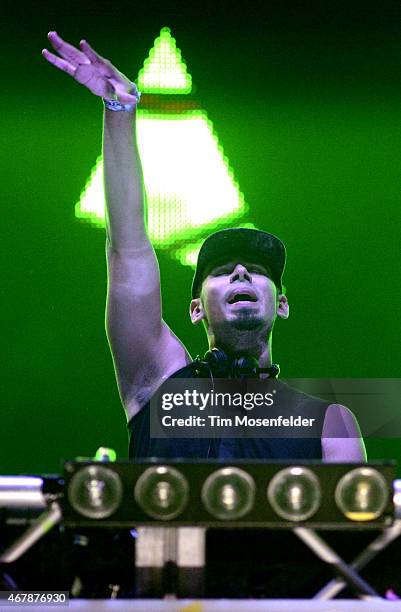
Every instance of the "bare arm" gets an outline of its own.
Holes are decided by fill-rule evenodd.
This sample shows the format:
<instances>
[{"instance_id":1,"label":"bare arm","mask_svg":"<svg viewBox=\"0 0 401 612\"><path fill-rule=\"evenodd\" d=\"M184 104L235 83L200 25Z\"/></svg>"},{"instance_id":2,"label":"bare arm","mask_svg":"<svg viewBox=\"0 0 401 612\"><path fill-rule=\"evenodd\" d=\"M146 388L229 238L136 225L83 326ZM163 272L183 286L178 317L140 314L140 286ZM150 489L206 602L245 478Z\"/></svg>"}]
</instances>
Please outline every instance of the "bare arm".
<instances>
[{"instance_id":1,"label":"bare arm","mask_svg":"<svg viewBox=\"0 0 401 612\"><path fill-rule=\"evenodd\" d=\"M137 252L146 248L151 249L145 226L145 194L140 157L136 141L136 108L131 112L123 111L117 112L104 109L103 149L104 183L107 208L106 213L107 234L109 246L115 251L128 252L132 251Z\"/></svg>"},{"instance_id":2,"label":"bare arm","mask_svg":"<svg viewBox=\"0 0 401 612\"><path fill-rule=\"evenodd\" d=\"M106 314L107 333L113 357L120 393L129 417L136 413L149 398L164 379L191 360L184 348L162 319L159 266L147 233L145 219L145 193L140 158L136 140L135 112L115 112L105 109L103 147L104 174L107 209L107 242L108 288Z\"/></svg>"},{"instance_id":3,"label":"bare arm","mask_svg":"<svg viewBox=\"0 0 401 612\"><path fill-rule=\"evenodd\" d=\"M346 407L339 404L331 404L327 409L324 422L322 436L322 445L323 461L328 462L367 462L365 445L357 422L351 411Z\"/></svg>"},{"instance_id":4,"label":"bare arm","mask_svg":"<svg viewBox=\"0 0 401 612\"><path fill-rule=\"evenodd\" d=\"M112 352L120 394L129 417L136 413L166 377L190 361L190 357L185 348L162 320L159 268L155 254L147 234L145 219L145 196L142 171L136 139L136 109L130 112L104 110L103 154L106 206L108 285L106 316L107 334ZM80 50L66 42L54 32L50 32L48 37L58 56L43 49L43 55L49 62L70 75L96 95L109 99L114 96L123 103L136 104L131 82L107 60L94 51L85 40L80 42Z\"/></svg>"}]
</instances>

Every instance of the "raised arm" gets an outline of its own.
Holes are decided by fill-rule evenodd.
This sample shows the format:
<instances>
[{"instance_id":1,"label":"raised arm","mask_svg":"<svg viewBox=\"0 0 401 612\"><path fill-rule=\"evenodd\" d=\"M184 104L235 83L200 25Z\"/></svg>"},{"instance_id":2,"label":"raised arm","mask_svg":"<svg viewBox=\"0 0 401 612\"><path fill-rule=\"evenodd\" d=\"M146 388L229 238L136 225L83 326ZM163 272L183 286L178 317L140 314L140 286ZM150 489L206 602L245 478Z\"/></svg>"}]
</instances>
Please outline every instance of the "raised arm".
<instances>
[{"instance_id":1,"label":"raised arm","mask_svg":"<svg viewBox=\"0 0 401 612\"><path fill-rule=\"evenodd\" d=\"M79 50L66 42L54 31L47 36L58 56L43 49L43 56L56 67L67 73L97 96L107 99L114 99L134 107L129 112L104 109L103 154L106 207L108 286L106 314L106 326L121 397L129 419L139 410L165 378L191 360L185 348L162 320L159 267L146 230L145 209L145 194L141 164L136 139L136 109L137 97L132 83L107 60L94 51L86 41L81 41Z\"/></svg>"}]
</instances>

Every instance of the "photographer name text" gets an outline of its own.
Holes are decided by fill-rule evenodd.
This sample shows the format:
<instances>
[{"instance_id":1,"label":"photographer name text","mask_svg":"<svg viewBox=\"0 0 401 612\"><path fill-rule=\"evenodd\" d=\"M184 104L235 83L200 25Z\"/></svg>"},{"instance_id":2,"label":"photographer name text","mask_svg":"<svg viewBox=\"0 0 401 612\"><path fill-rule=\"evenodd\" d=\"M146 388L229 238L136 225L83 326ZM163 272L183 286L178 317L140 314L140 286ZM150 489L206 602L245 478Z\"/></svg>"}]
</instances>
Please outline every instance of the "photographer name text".
<instances>
[{"instance_id":1,"label":"photographer name text","mask_svg":"<svg viewBox=\"0 0 401 612\"><path fill-rule=\"evenodd\" d=\"M240 427L312 427L315 421L315 418L306 418L299 416L293 416L287 417L279 416L272 418L253 418L246 415L241 416L236 414L234 418L228 417L224 418L217 415L208 415L207 417L191 416L180 418L173 417L170 415L164 415L161 420L164 427L204 427L208 426L225 428Z\"/></svg>"}]
</instances>

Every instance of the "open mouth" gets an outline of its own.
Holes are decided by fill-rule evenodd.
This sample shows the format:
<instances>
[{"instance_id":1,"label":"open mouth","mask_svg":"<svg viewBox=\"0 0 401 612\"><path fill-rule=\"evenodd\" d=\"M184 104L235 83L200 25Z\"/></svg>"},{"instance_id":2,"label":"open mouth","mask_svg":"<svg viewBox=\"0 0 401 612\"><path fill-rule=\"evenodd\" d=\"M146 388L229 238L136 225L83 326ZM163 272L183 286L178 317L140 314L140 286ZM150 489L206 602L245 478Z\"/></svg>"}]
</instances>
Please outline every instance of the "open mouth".
<instances>
[{"instance_id":1,"label":"open mouth","mask_svg":"<svg viewBox=\"0 0 401 612\"><path fill-rule=\"evenodd\" d=\"M242 302L256 302L257 300L256 296L252 293L244 292L238 292L230 297L228 300L228 303L231 304Z\"/></svg>"}]
</instances>

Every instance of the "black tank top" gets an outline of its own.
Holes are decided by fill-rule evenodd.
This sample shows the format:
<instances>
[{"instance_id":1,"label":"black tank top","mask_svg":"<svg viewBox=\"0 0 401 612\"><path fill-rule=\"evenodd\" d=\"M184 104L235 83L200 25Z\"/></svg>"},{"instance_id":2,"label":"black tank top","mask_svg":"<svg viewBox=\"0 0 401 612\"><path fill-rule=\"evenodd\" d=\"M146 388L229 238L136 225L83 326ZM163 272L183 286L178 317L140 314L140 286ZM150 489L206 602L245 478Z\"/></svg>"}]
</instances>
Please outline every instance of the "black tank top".
<instances>
[{"instance_id":1,"label":"black tank top","mask_svg":"<svg viewBox=\"0 0 401 612\"><path fill-rule=\"evenodd\" d=\"M280 392L284 394L286 404L294 415L316 419L319 437L307 438L298 437L284 438L223 438L219 439L197 438L150 438L150 401L128 422L129 440L129 458L136 460L152 458L165 459L187 458L192 459L201 458L222 459L247 459L290 460L294 459L317 460L322 459L321 434L325 413L328 406L327 402L300 392L277 380ZM189 364L173 374L170 378L198 378L193 364Z\"/></svg>"}]
</instances>

